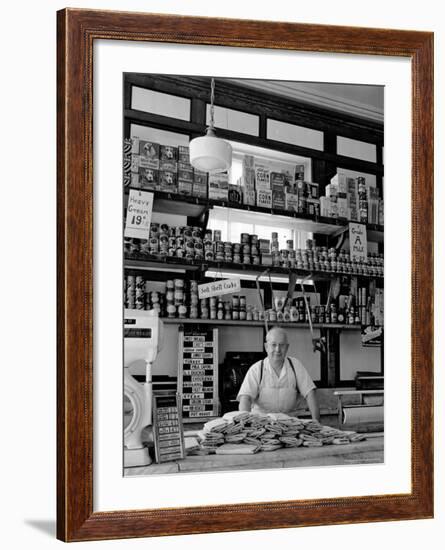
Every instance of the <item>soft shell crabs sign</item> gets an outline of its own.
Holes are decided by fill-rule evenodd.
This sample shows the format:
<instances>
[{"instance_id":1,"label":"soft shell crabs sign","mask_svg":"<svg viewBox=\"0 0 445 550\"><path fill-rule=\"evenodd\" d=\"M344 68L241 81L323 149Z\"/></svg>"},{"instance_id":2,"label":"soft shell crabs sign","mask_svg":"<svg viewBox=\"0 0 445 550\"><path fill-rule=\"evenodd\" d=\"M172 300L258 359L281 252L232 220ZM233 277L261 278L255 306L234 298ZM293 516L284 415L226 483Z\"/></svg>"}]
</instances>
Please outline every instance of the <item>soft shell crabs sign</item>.
<instances>
[{"instance_id":1,"label":"soft shell crabs sign","mask_svg":"<svg viewBox=\"0 0 445 550\"><path fill-rule=\"evenodd\" d=\"M349 223L349 231L350 251L350 255L351 261L366 262L367 258L367 240L366 227L364 224L356 223Z\"/></svg>"},{"instance_id":2,"label":"soft shell crabs sign","mask_svg":"<svg viewBox=\"0 0 445 550\"><path fill-rule=\"evenodd\" d=\"M198 286L198 293L199 299L228 294L239 292L241 290L240 279L238 278L232 278L230 279L226 279L214 281L210 283L203 284Z\"/></svg>"}]
</instances>

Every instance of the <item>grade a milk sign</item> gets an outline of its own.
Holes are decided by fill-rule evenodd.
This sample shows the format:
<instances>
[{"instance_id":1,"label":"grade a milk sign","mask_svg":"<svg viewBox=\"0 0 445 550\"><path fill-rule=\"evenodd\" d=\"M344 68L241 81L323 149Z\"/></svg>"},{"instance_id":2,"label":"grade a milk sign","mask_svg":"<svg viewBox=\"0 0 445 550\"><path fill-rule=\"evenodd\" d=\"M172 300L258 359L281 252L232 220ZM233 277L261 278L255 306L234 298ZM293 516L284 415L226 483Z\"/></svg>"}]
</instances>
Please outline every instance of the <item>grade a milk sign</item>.
<instances>
[{"instance_id":1,"label":"grade a milk sign","mask_svg":"<svg viewBox=\"0 0 445 550\"><path fill-rule=\"evenodd\" d=\"M135 190L130 190L127 208L126 222L124 234L125 237L144 239L149 239L150 227L153 202L153 193Z\"/></svg>"},{"instance_id":2,"label":"grade a milk sign","mask_svg":"<svg viewBox=\"0 0 445 550\"><path fill-rule=\"evenodd\" d=\"M364 224L354 223L349 223L350 256L351 261L355 261L362 262L367 260L367 240L366 227Z\"/></svg>"},{"instance_id":3,"label":"grade a milk sign","mask_svg":"<svg viewBox=\"0 0 445 550\"><path fill-rule=\"evenodd\" d=\"M198 293L199 299L206 298L239 292L241 290L240 279L238 278L234 278L230 279L225 279L216 281L209 283L198 285Z\"/></svg>"}]
</instances>

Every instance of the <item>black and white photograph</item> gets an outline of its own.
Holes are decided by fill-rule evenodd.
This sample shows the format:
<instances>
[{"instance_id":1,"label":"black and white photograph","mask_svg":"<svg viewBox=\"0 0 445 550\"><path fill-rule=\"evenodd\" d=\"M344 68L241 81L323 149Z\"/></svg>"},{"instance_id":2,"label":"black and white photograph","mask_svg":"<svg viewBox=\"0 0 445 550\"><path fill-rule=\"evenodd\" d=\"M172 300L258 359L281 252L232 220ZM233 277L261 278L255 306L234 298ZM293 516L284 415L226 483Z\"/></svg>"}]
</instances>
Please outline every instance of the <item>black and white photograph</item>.
<instances>
[{"instance_id":1,"label":"black and white photograph","mask_svg":"<svg viewBox=\"0 0 445 550\"><path fill-rule=\"evenodd\" d=\"M123 471L125 477L183 473L372 464L384 463L384 86L135 73L123 74L123 340Z\"/></svg>"}]
</instances>

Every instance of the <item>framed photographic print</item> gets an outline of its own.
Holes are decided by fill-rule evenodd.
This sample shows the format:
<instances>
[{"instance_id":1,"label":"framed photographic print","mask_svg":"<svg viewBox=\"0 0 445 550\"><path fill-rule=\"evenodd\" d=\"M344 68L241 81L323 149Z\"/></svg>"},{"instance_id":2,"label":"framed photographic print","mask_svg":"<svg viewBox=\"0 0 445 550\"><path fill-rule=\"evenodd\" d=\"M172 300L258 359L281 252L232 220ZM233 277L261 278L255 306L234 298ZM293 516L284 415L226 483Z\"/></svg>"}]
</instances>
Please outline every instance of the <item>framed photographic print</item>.
<instances>
[{"instance_id":1,"label":"framed photographic print","mask_svg":"<svg viewBox=\"0 0 445 550\"><path fill-rule=\"evenodd\" d=\"M433 34L421 32L67 9L58 14L58 538L66 541L106 539L433 517L432 375L433 153Z\"/></svg>"}]
</instances>

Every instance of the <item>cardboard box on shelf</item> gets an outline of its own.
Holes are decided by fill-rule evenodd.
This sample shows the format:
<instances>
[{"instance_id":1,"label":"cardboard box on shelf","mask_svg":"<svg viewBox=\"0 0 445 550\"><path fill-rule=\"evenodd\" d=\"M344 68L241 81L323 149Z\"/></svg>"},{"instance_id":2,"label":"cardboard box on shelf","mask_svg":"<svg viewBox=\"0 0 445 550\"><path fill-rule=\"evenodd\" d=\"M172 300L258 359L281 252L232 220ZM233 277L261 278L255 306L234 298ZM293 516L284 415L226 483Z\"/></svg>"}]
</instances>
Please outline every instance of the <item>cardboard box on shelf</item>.
<instances>
[{"instance_id":1,"label":"cardboard box on shelf","mask_svg":"<svg viewBox=\"0 0 445 550\"><path fill-rule=\"evenodd\" d=\"M131 172L134 173L139 173L140 161L140 155L138 154L132 154L131 157Z\"/></svg>"},{"instance_id":2,"label":"cardboard box on shelf","mask_svg":"<svg viewBox=\"0 0 445 550\"><path fill-rule=\"evenodd\" d=\"M338 213L338 217L341 218L347 219L348 217L348 203L347 198L340 198L340 196L337 200Z\"/></svg>"},{"instance_id":3,"label":"cardboard box on shelf","mask_svg":"<svg viewBox=\"0 0 445 550\"><path fill-rule=\"evenodd\" d=\"M179 163L188 164L191 169L189 147L187 146L178 146L178 161Z\"/></svg>"},{"instance_id":4,"label":"cardboard box on shelf","mask_svg":"<svg viewBox=\"0 0 445 550\"><path fill-rule=\"evenodd\" d=\"M256 193L254 189L250 189L246 187L242 188L243 200L243 204L253 206L257 205L256 204Z\"/></svg>"},{"instance_id":5,"label":"cardboard box on shelf","mask_svg":"<svg viewBox=\"0 0 445 550\"><path fill-rule=\"evenodd\" d=\"M268 208L272 208L272 191L270 190L257 190L256 193L256 198L257 206L260 207Z\"/></svg>"},{"instance_id":6,"label":"cardboard box on shelf","mask_svg":"<svg viewBox=\"0 0 445 550\"><path fill-rule=\"evenodd\" d=\"M255 163L255 185L256 191L263 190L270 190L270 171L268 166L264 164L259 163Z\"/></svg>"},{"instance_id":7,"label":"cardboard box on shelf","mask_svg":"<svg viewBox=\"0 0 445 550\"><path fill-rule=\"evenodd\" d=\"M194 178L193 169L191 168L186 164L182 163L178 163L178 171L177 173L178 177L178 181L182 181L193 182Z\"/></svg>"},{"instance_id":8,"label":"cardboard box on shelf","mask_svg":"<svg viewBox=\"0 0 445 550\"><path fill-rule=\"evenodd\" d=\"M319 184L317 183L310 182L306 182L306 185L308 198L313 199L319 199Z\"/></svg>"},{"instance_id":9,"label":"cardboard box on shelf","mask_svg":"<svg viewBox=\"0 0 445 550\"><path fill-rule=\"evenodd\" d=\"M280 182L276 182L272 184L272 207L275 209L284 210L286 205L285 198L285 194L284 181Z\"/></svg>"},{"instance_id":10,"label":"cardboard box on shelf","mask_svg":"<svg viewBox=\"0 0 445 550\"><path fill-rule=\"evenodd\" d=\"M285 208L286 210L298 212L298 198L299 198L297 193L286 193L285 196Z\"/></svg>"},{"instance_id":11,"label":"cardboard box on shelf","mask_svg":"<svg viewBox=\"0 0 445 550\"><path fill-rule=\"evenodd\" d=\"M140 139L137 137L133 137L135 138L131 138L131 142L132 146L131 151L132 154L139 154L140 144L139 146Z\"/></svg>"},{"instance_id":12,"label":"cardboard box on shelf","mask_svg":"<svg viewBox=\"0 0 445 550\"><path fill-rule=\"evenodd\" d=\"M139 187L143 189L147 189L154 190L159 188L159 170L154 170L150 168L145 168L139 167Z\"/></svg>"},{"instance_id":13,"label":"cardboard box on shelf","mask_svg":"<svg viewBox=\"0 0 445 550\"><path fill-rule=\"evenodd\" d=\"M240 186L232 184L229 184L228 194L228 198L229 202L238 204L242 204L243 202L242 198L243 196L242 190Z\"/></svg>"},{"instance_id":14,"label":"cardboard box on shelf","mask_svg":"<svg viewBox=\"0 0 445 550\"><path fill-rule=\"evenodd\" d=\"M159 173L159 189L165 192L177 193L177 176L176 172L170 171L161 170Z\"/></svg>"},{"instance_id":15,"label":"cardboard box on shelf","mask_svg":"<svg viewBox=\"0 0 445 550\"><path fill-rule=\"evenodd\" d=\"M177 162L178 160L178 147L171 146L167 145L161 145L160 148L160 159L161 161L170 162Z\"/></svg>"},{"instance_id":16,"label":"cardboard box on shelf","mask_svg":"<svg viewBox=\"0 0 445 550\"><path fill-rule=\"evenodd\" d=\"M192 194L193 187L193 183L192 181L180 180L178 178L178 186L177 184L178 190L178 194L186 195L187 196L191 196Z\"/></svg>"},{"instance_id":17,"label":"cardboard box on shelf","mask_svg":"<svg viewBox=\"0 0 445 550\"><path fill-rule=\"evenodd\" d=\"M229 186L228 179L228 175L225 171L224 173L209 174L208 184L209 195L209 199L228 201L228 192Z\"/></svg>"},{"instance_id":18,"label":"cardboard box on shelf","mask_svg":"<svg viewBox=\"0 0 445 550\"><path fill-rule=\"evenodd\" d=\"M140 139L139 144L140 166L144 168L149 168L157 170L159 169L160 148L159 144L154 142L141 140Z\"/></svg>"},{"instance_id":19,"label":"cardboard box on shelf","mask_svg":"<svg viewBox=\"0 0 445 550\"><path fill-rule=\"evenodd\" d=\"M308 198L307 200L306 213L312 216L316 217L320 216L320 199L314 199Z\"/></svg>"},{"instance_id":20,"label":"cardboard box on shelf","mask_svg":"<svg viewBox=\"0 0 445 550\"><path fill-rule=\"evenodd\" d=\"M254 169L255 165L255 157L251 155L244 155L243 158L242 163L243 171L245 168L250 169Z\"/></svg>"},{"instance_id":21,"label":"cardboard box on shelf","mask_svg":"<svg viewBox=\"0 0 445 550\"><path fill-rule=\"evenodd\" d=\"M295 168L295 181L300 180L304 180L305 178L305 166L303 165L296 165Z\"/></svg>"},{"instance_id":22,"label":"cardboard box on shelf","mask_svg":"<svg viewBox=\"0 0 445 550\"><path fill-rule=\"evenodd\" d=\"M208 194L208 176L207 172L201 171L195 169L193 173L193 180L192 195L201 198L207 198Z\"/></svg>"},{"instance_id":23,"label":"cardboard box on shelf","mask_svg":"<svg viewBox=\"0 0 445 550\"><path fill-rule=\"evenodd\" d=\"M139 172L137 173L132 173L131 176L131 187L136 188L141 188L141 186Z\"/></svg>"}]
</instances>

